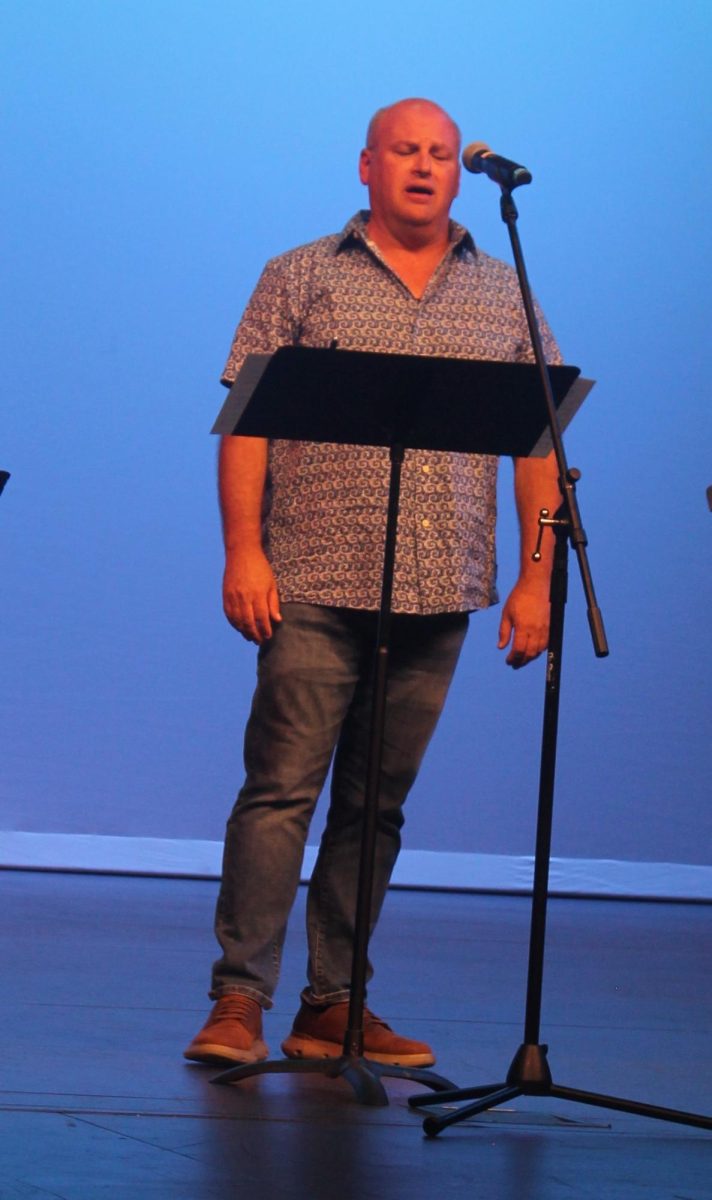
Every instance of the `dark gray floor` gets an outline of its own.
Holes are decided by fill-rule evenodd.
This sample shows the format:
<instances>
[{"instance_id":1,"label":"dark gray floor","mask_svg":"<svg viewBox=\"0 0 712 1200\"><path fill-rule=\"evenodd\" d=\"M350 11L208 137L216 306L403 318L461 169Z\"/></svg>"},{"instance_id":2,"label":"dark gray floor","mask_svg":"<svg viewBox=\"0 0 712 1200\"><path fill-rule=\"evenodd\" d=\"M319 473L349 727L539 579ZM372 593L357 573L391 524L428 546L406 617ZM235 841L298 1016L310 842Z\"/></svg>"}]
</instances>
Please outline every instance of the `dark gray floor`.
<instances>
[{"instance_id":1,"label":"dark gray floor","mask_svg":"<svg viewBox=\"0 0 712 1200\"><path fill-rule=\"evenodd\" d=\"M3 961L4 1072L0 1105L0 1200L124 1200L216 1200L236 1196L298 1200L371 1200L483 1197L489 1200L627 1200L712 1200L712 1133L545 1098L526 1098L426 1140L421 1115L406 1106L413 1084L387 1080L388 1108L359 1106L346 1083L311 1077L264 1076L227 1089L210 1085L215 1071L183 1063L180 1052L205 1017L205 975L214 951L210 929L215 886L199 882L0 872L0 943ZM542 1028L556 1082L712 1114L712 911L711 907L555 900L551 902ZM439 1070L463 1086L502 1078L522 1037L529 903L519 898L392 892L372 950L378 967L371 1005L405 1032L433 1040ZM299 893L277 1004L267 1016L267 1038L275 1054L290 1025L302 981L304 895Z\"/></svg>"}]
</instances>

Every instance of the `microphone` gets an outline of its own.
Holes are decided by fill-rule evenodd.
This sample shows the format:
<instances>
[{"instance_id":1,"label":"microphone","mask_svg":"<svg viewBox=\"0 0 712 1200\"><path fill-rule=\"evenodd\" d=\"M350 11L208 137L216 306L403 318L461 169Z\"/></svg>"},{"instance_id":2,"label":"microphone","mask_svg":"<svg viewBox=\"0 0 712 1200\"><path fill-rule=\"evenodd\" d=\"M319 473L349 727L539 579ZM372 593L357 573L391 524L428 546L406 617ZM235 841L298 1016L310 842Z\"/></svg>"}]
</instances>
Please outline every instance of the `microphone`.
<instances>
[{"instance_id":1,"label":"microphone","mask_svg":"<svg viewBox=\"0 0 712 1200\"><path fill-rule=\"evenodd\" d=\"M474 173L484 173L494 182L504 189L510 190L518 186L529 184L532 180L532 175L526 168L493 153L487 144L482 142L476 142L467 146L462 153L462 162L467 171Z\"/></svg>"}]
</instances>

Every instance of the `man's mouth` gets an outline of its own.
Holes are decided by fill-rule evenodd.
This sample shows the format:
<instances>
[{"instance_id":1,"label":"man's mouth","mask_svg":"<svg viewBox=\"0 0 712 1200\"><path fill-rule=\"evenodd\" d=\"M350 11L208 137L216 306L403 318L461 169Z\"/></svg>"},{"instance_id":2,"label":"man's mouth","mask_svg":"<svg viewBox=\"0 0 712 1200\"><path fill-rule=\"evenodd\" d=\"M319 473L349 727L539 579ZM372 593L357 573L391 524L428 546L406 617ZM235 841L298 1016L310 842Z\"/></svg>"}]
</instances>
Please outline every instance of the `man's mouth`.
<instances>
[{"instance_id":1,"label":"man's mouth","mask_svg":"<svg viewBox=\"0 0 712 1200\"><path fill-rule=\"evenodd\" d=\"M406 189L407 193L412 194L419 195L432 196L434 193L434 189L427 185L409 185Z\"/></svg>"}]
</instances>

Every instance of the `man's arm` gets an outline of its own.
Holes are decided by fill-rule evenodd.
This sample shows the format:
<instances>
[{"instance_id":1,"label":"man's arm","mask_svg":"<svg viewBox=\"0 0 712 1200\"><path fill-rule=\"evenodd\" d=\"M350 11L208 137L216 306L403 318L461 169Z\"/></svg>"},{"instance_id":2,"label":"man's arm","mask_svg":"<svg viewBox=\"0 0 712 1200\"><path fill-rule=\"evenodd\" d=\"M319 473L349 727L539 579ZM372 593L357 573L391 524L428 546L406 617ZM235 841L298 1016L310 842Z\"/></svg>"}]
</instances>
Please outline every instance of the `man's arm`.
<instances>
[{"instance_id":1,"label":"man's arm","mask_svg":"<svg viewBox=\"0 0 712 1200\"><path fill-rule=\"evenodd\" d=\"M268 444L266 439L234 436L221 439L218 462L218 480L225 552L225 567L223 581L223 607L228 620L246 639L259 644L272 636L273 624L281 619L276 581L262 546L261 512L267 469Z\"/></svg>"},{"instance_id":2,"label":"man's arm","mask_svg":"<svg viewBox=\"0 0 712 1200\"><path fill-rule=\"evenodd\" d=\"M223 582L223 605L228 621L249 640L260 643L272 635L274 622L281 620L276 582L262 545L261 512L267 471L268 443L262 439L231 436L221 439L218 460L218 478L226 561ZM273 353L279 346L295 344L296 327L281 260L272 260L265 266L239 323L221 381L228 387L233 383L249 353Z\"/></svg>"},{"instance_id":3,"label":"man's arm","mask_svg":"<svg viewBox=\"0 0 712 1200\"><path fill-rule=\"evenodd\" d=\"M506 663L517 669L525 665L547 649L549 629L549 589L554 547L554 535L550 529L544 529L541 546L541 561L531 561L539 533L538 521L540 510L545 507L554 515L561 502L556 460L553 452L546 458L514 458L515 495L520 527L520 575L504 606L500 623L498 648L503 649L511 644Z\"/></svg>"}]
</instances>

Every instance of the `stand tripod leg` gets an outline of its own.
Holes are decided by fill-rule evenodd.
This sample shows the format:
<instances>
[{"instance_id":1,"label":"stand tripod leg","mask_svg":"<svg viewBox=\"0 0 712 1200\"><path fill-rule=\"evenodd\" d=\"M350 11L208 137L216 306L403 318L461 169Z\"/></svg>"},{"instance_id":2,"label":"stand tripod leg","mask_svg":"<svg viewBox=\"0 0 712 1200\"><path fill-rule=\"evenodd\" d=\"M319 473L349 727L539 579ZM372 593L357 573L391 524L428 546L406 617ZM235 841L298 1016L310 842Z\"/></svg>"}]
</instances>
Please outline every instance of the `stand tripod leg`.
<instances>
[{"instance_id":1,"label":"stand tripod leg","mask_svg":"<svg viewBox=\"0 0 712 1200\"><path fill-rule=\"evenodd\" d=\"M449 1091L441 1091L436 1095L429 1093L417 1094L408 1098L408 1107L427 1107L428 1105L445 1104L455 1101L478 1098L497 1092L508 1086L505 1080L499 1082L463 1088L455 1088Z\"/></svg>"},{"instance_id":2,"label":"stand tripod leg","mask_svg":"<svg viewBox=\"0 0 712 1200\"><path fill-rule=\"evenodd\" d=\"M712 1130L712 1117L681 1110L677 1110L578 1089L552 1084L548 1094L565 1100L632 1114L705 1129Z\"/></svg>"},{"instance_id":3,"label":"stand tripod leg","mask_svg":"<svg viewBox=\"0 0 712 1200\"><path fill-rule=\"evenodd\" d=\"M520 1088L509 1086L502 1086L497 1091L491 1092L479 1100L452 1113L439 1116L430 1115L423 1121L423 1130L427 1136L434 1137L443 1129L450 1125L462 1122L472 1116L513 1099L522 1094ZM445 1102L444 1097L428 1098L431 1102L440 1103Z\"/></svg>"}]
</instances>

